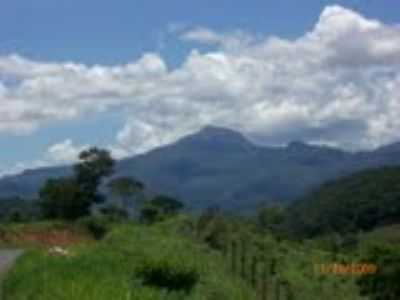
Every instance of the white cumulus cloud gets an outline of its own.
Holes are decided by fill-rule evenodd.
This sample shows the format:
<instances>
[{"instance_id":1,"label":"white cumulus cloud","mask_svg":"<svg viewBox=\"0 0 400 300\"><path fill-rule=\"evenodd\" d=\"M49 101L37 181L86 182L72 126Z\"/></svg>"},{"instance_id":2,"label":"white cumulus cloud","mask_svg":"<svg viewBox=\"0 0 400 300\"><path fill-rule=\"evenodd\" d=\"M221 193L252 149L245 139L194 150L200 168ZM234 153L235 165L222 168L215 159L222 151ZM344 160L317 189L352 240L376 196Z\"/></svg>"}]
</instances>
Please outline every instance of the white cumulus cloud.
<instances>
[{"instance_id":1,"label":"white cumulus cloud","mask_svg":"<svg viewBox=\"0 0 400 300\"><path fill-rule=\"evenodd\" d=\"M126 65L114 66L88 66L71 62L38 62L16 55L0 57L0 133L26 133L60 120L71 120L114 108L122 108L130 113L126 123L110 146L119 157L142 152L173 141L208 124L223 126L242 131L257 143L280 144L298 140L336 145L350 149L371 148L400 139L400 31L399 26L368 19L354 11L338 6L329 6L321 14L313 29L293 41L272 36L261 37L238 31L231 33L220 33L208 28L200 27L180 33L183 40L214 45L213 50L203 53L194 49L179 68L169 70L161 57L153 53L144 54L142 58ZM73 142L68 140L50 149L50 155L66 161L75 154Z\"/></svg>"}]
</instances>

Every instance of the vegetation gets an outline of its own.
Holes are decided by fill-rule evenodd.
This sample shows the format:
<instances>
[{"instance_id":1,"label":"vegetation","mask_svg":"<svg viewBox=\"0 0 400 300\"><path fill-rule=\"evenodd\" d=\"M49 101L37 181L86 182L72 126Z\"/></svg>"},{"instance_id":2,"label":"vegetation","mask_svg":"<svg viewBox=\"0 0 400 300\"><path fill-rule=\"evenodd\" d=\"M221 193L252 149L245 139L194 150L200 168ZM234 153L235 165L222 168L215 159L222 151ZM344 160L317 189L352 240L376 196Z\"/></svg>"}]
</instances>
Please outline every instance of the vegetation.
<instances>
[{"instance_id":1,"label":"vegetation","mask_svg":"<svg viewBox=\"0 0 400 300\"><path fill-rule=\"evenodd\" d=\"M114 160L111 158L110 153L105 150L94 148L82 152L79 157L80 161L74 168L75 172L74 176L70 177L55 179L49 179L39 192L43 217L51 219L58 218L68 220L76 220L77 218L89 215L92 204L101 202L104 200L102 195L98 192L98 188L103 178L111 175L113 171Z\"/></svg>"},{"instance_id":2,"label":"vegetation","mask_svg":"<svg viewBox=\"0 0 400 300\"><path fill-rule=\"evenodd\" d=\"M221 263L221 256L217 252L207 251L200 245L169 231L167 227L160 225L149 227L141 225L128 224L115 226L109 234L99 243L86 246L79 245L69 248L67 256L52 255L45 251L33 250L19 260L16 266L4 281L4 300L10 300L34 299L46 300L60 299L71 300L79 299L83 300L136 299L141 300L174 299L221 299L244 300L254 299L254 293L242 280L229 274L226 269Z\"/></svg>"},{"instance_id":3,"label":"vegetation","mask_svg":"<svg viewBox=\"0 0 400 300\"><path fill-rule=\"evenodd\" d=\"M163 195L159 195L146 202L142 208L140 214L140 220L145 223L150 224L155 222L160 221L173 216L177 214L181 210L183 209L184 205L178 200L168 196Z\"/></svg>"},{"instance_id":4,"label":"vegetation","mask_svg":"<svg viewBox=\"0 0 400 300\"><path fill-rule=\"evenodd\" d=\"M112 196L118 200L115 206L121 210L127 211L133 204L137 209L140 204L138 200L142 199L132 199L139 194L145 189L145 185L141 182L133 178L129 177L119 177L111 180L108 184L108 186L111 192Z\"/></svg>"},{"instance_id":5,"label":"vegetation","mask_svg":"<svg viewBox=\"0 0 400 300\"><path fill-rule=\"evenodd\" d=\"M287 217L287 228L292 231L294 235L311 237L323 234L332 233L356 233L360 231L370 231L377 227L400 223L400 168L383 168L361 172L326 184L306 198L295 203L291 208Z\"/></svg>"},{"instance_id":6,"label":"vegetation","mask_svg":"<svg viewBox=\"0 0 400 300\"><path fill-rule=\"evenodd\" d=\"M0 222L25 222L37 219L40 213L40 209L35 201L24 199L17 197L10 198L0 199Z\"/></svg>"},{"instance_id":7,"label":"vegetation","mask_svg":"<svg viewBox=\"0 0 400 300\"><path fill-rule=\"evenodd\" d=\"M366 261L375 263L377 266L381 266L378 270L377 274L366 276L359 278L358 283L360 287L361 295L369 296L369 299L376 300L384 299L387 300L395 300L399 299L400 291L400 247L396 247L391 245L381 245L370 249L365 257Z\"/></svg>"},{"instance_id":8,"label":"vegetation","mask_svg":"<svg viewBox=\"0 0 400 300\"><path fill-rule=\"evenodd\" d=\"M16 207L6 207L0 232L0 246L24 248L28 250L3 281L3 296L4 300L97 299L156 299L176 300L181 299L211 300L215 299L332 300L397 300L400 296L398 285L400 278L400 168L385 168L363 172L326 184L305 198L289 206L267 204L260 207L256 216L242 217L230 216L216 206L209 207L198 216L183 214L183 202L167 195L158 195L148 199L144 198L144 184L134 178L126 177L113 178L106 186L112 191L112 198L106 199L100 192L100 186L104 179L112 175L114 162L109 153L104 150L93 148L81 153L79 162L75 166L73 176L51 179L41 189L39 207L22 199L16 199ZM338 265L345 266L367 263L377 266L377 274L349 274L327 266ZM127 212L132 204L138 210L137 215ZM38 210L44 218L48 221L39 220ZM92 209L105 200L105 205ZM118 202L110 205L116 198Z\"/></svg>"}]
</instances>

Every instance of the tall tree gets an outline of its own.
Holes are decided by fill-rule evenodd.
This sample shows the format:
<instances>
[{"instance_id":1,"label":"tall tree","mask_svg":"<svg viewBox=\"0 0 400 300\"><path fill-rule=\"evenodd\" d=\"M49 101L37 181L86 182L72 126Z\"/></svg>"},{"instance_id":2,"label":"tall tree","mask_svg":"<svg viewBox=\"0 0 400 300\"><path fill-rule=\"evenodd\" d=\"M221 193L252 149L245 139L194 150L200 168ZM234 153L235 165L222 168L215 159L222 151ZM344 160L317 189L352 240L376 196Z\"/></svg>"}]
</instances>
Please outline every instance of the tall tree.
<instances>
[{"instance_id":1,"label":"tall tree","mask_svg":"<svg viewBox=\"0 0 400 300\"><path fill-rule=\"evenodd\" d=\"M92 199L95 203L101 202L104 200L97 191L99 186L101 183L103 178L107 177L113 174L114 170L114 166L115 162L111 156L109 151L94 147L80 153L79 157L79 161L74 167L75 177L77 182L87 197Z\"/></svg>"},{"instance_id":2,"label":"tall tree","mask_svg":"<svg viewBox=\"0 0 400 300\"><path fill-rule=\"evenodd\" d=\"M73 220L89 214L92 204L100 202L104 199L98 192L98 188L104 178L113 174L114 161L108 151L96 148L92 148L79 154L79 161L74 167L74 176L56 179L49 179L40 191L41 207L43 215L48 218L59 218Z\"/></svg>"}]
</instances>

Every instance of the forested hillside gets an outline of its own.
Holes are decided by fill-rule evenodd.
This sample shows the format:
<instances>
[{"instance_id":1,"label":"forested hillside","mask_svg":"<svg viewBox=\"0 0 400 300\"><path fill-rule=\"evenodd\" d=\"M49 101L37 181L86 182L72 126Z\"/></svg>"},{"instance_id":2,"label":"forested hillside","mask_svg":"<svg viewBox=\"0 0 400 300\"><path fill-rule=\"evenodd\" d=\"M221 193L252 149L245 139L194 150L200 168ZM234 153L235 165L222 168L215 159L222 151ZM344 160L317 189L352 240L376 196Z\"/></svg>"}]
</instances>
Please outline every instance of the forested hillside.
<instances>
[{"instance_id":1,"label":"forested hillside","mask_svg":"<svg viewBox=\"0 0 400 300\"><path fill-rule=\"evenodd\" d=\"M288 225L295 233L302 233L308 236L313 236L335 232L342 233L357 233L361 231L369 231L377 227L400 223L400 168L382 168L380 169L370 170L359 173L334 181L325 184L303 199L295 203L289 210L289 215L287 219Z\"/></svg>"}]
</instances>

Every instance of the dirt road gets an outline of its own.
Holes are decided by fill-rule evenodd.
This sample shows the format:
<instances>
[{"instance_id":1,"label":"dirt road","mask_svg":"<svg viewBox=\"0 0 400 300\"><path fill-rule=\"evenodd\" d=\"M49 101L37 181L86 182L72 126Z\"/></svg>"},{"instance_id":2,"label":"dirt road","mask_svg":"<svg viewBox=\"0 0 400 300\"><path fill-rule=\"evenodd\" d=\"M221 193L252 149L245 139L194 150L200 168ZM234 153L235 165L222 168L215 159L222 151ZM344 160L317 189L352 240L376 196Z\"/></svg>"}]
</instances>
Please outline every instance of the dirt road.
<instances>
[{"instance_id":1,"label":"dirt road","mask_svg":"<svg viewBox=\"0 0 400 300\"><path fill-rule=\"evenodd\" d=\"M0 249L0 300L2 299L1 284L1 280L5 275L6 272L10 269L17 258L23 254L23 250L11 249L4 250Z\"/></svg>"},{"instance_id":2,"label":"dirt road","mask_svg":"<svg viewBox=\"0 0 400 300\"><path fill-rule=\"evenodd\" d=\"M19 256L22 255L23 251L24 250L8 249L6 250L0 250L0 279L4 274L12 265Z\"/></svg>"}]
</instances>

